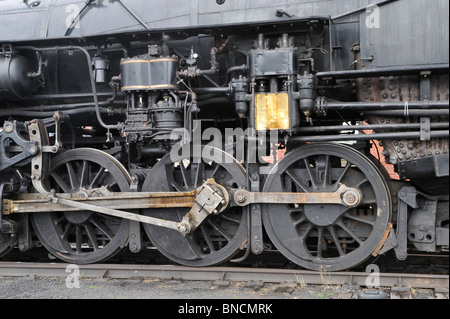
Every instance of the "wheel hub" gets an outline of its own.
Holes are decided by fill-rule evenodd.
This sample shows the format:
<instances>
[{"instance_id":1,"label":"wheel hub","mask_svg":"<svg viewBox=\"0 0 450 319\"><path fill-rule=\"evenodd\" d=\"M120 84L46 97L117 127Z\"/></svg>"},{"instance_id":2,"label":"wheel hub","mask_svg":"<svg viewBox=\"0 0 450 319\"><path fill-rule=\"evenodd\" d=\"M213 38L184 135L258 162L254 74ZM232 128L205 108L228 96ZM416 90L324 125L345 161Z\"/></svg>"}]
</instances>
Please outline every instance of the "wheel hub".
<instances>
[{"instance_id":1,"label":"wheel hub","mask_svg":"<svg viewBox=\"0 0 450 319\"><path fill-rule=\"evenodd\" d=\"M304 212L307 220L315 226L319 226L321 227L333 225L336 221L347 209L340 205L304 205Z\"/></svg>"},{"instance_id":2,"label":"wheel hub","mask_svg":"<svg viewBox=\"0 0 450 319\"><path fill-rule=\"evenodd\" d=\"M87 222L88 221L89 221L93 214L93 212L85 211L81 212L64 212L63 214L67 221L70 223L79 225Z\"/></svg>"}]
</instances>

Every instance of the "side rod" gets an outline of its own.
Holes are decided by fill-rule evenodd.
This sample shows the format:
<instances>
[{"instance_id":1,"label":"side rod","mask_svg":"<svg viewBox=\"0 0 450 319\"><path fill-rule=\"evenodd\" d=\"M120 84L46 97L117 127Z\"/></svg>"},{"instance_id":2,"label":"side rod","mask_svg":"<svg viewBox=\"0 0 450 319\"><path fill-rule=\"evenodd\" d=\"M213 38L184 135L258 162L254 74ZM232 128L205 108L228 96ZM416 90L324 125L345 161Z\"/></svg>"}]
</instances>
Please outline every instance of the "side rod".
<instances>
[{"instance_id":1,"label":"side rod","mask_svg":"<svg viewBox=\"0 0 450 319\"><path fill-rule=\"evenodd\" d=\"M362 199L362 195L359 189L348 187L342 184L335 192L319 193L276 193L250 192L243 189L228 189L217 183L213 179L209 179L199 188L190 192L173 192L117 193L110 192L103 188L91 190L83 189L74 194L56 194L52 191L48 197L40 194L21 194L15 199L3 199L3 215L15 213L31 213L62 211L92 211L103 214L109 215L176 230L182 234L186 235L196 229L208 215L221 213L231 206L245 206L253 204L339 204L348 207L358 206ZM165 208L174 208L177 207L191 207L190 211L186 214L180 222L145 216L135 213L123 211L123 209L131 210L138 209Z\"/></svg>"}]
</instances>

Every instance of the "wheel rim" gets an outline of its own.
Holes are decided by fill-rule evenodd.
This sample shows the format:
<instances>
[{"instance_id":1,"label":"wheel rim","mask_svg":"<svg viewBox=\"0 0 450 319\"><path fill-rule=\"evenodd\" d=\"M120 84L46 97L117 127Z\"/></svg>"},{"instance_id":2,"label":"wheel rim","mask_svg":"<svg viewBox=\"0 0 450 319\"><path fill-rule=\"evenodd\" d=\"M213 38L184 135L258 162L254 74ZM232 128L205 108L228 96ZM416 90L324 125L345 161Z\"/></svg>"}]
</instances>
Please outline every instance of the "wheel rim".
<instances>
[{"instance_id":1,"label":"wheel rim","mask_svg":"<svg viewBox=\"0 0 450 319\"><path fill-rule=\"evenodd\" d=\"M31 219L37 235L42 244L55 256L70 263L83 264L101 262L115 255L124 245L128 239L129 225L127 220L87 211L80 212L42 213L34 213ZM111 191L128 191L130 179L129 175L120 163L110 155L94 149L77 149L68 151L56 157L52 162L48 183L49 189L55 189L57 193L74 193L79 191L80 187L91 189L104 186Z\"/></svg>"},{"instance_id":2,"label":"wheel rim","mask_svg":"<svg viewBox=\"0 0 450 319\"><path fill-rule=\"evenodd\" d=\"M302 267L314 270L336 271L354 267L368 258L382 239L389 221L390 209L390 194L386 182L374 164L362 154L347 146L335 144L321 144L302 147L286 155L271 172L264 186L266 192L335 192L341 183L359 189L364 197L358 207L348 208L341 205L283 205L279 204L263 206L263 221L267 232L274 245L289 259Z\"/></svg>"},{"instance_id":3,"label":"wheel rim","mask_svg":"<svg viewBox=\"0 0 450 319\"><path fill-rule=\"evenodd\" d=\"M233 257L245 243L247 235L247 223L242 208L230 208L219 215L207 217L199 227L191 234L184 236L173 230L147 224L144 224L144 228L150 240L159 251L168 258L180 264L191 266L208 266L222 263ZM149 173L142 188L143 191L189 191L198 188L207 178L214 177L217 182L230 187L245 187L246 180L243 168L235 159L218 149L206 146L202 148L203 154L202 158L189 157L189 163L185 157L173 164L169 154L162 158ZM145 210L144 214L148 216L167 219L173 221L181 221L183 217L189 210L188 208L169 208L167 209L157 209Z\"/></svg>"},{"instance_id":4,"label":"wheel rim","mask_svg":"<svg viewBox=\"0 0 450 319\"><path fill-rule=\"evenodd\" d=\"M10 234L2 233L0 230L0 257L2 257L8 253L12 249L14 245L16 240L17 240L17 236L12 236L12 234Z\"/></svg>"}]
</instances>

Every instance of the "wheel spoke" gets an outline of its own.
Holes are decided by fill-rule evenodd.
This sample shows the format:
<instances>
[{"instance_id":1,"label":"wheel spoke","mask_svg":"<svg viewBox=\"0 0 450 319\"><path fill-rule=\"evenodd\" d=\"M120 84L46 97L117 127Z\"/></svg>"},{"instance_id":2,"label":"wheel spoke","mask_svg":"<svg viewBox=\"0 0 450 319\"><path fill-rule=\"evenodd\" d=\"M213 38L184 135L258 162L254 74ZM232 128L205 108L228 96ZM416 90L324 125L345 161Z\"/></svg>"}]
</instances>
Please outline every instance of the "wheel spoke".
<instances>
[{"instance_id":1,"label":"wheel spoke","mask_svg":"<svg viewBox=\"0 0 450 319\"><path fill-rule=\"evenodd\" d=\"M299 218L301 219L295 220L294 224L295 226L296 227L301 224L307 221L307 217L304 215L303 215Z\"/></svg>"},{"instance_id":2,"label":"wheel spoke","mask_svg":"<svg viewBox=\"0 0 450 319\"><path fill-rule=\"evenodd\" d=\"M299 239L300 239L302 243L306 243L305 242L308 237L309 233L313 230L314 226L310 223L308 223L307 226L307 228L304 233L300 236L299 235Z\"/></svg>"},{"instance_id":3,"label":"wheel spoke","mask_svg":"<svg viewBox=\"0 0 450 319\"><path fill-rule=\"evenodd\" d=\"M101 178L103 175L105 171L105 168L103 167L102 166L95 176L92 181L90 185L90 188L95 188L100 182Z\"/></svg>"},{"instance_id":4,"label":"wheel spoke","mask_svg":"<svg viewBox=\"0 0 450 319\"><path fill-rule=\"evenodd\" d=\"M90 169L88 161L84 160L82 166L81 171L80 182L80 186L85 186L89 185L89 169Z\"/></svg>"},{"instance_id":5,"label":"wheel spoke","mask_svg":"<svg viewBox=\"0 0 450 319\"><path fill-rule=\"evenodd\" d=\"M77 253L81 253L82 251L82 238L83 240L82 230L80 225L76 225L75 229L76 243L76 251Z\"/></svg>"},{"instance_id":6,"label":"wheel spoke","mask_svg":"<svg viewBox=\"0 0 450 319\"><path fill-rule=\"evenodd\" d=\"M166 187L165 191L170 191L174 190L179 192L183 192L184 191L183 187L178 184L174 179L173 170L173 165L165 165L163 168L165 174L165 178L162 182ZM181 162L180 165L184 165Z\"/></svg>"},{"instance_id":7,"label":"wheel spoke","mask_svg":"<svg viewBox=\"0 0 450 319\"><path fill-rule=\"evenodd\" d=\"M302 182L297 177L291 169L287 169L285 173L291 178L293 182L303 190L303 192L308 192L309 187L308 187Z\"/></svg>"},{"instance_id":8,"label":"wheel spoke","mask_svg":"<svg viewBox=\"0 0 450 319\"><path fill-rule=\"evenodd\" d=\"M71 223L67 223L66 227L65 227L64 231L61 236L61 240L66 241L74 228L74 225Z\"/></svg>"},{"instance_id":9,"label":"wheel spoke","mask_svg":"<svg viewBox=\"0 0 450 319\"><path fill-rule=\"evenodd\" d=\"M214 163L214 168L211 174L210 173L211 178L217 178L217 175L216 175L218 172L220 168L220 165L218 163Z\"/></svg>"},{"instance_id":10,"label":"wheel spoke","mask_svg":"<svg viewBox=\"0 0 450 319\"><path fill-rule=\"evenodd\" d=\"M219 234L229 242L232 238L228 235L222 230L221 230L217 224L211 221L211 219L208 219L207 221L209 225L213 227Z\"/></svg>"},{"instance_id":11,"label":"wheel spoke","mask_svg":"<svg viewBox=\"0 0 450 319\"><path fill-rule=\"evenodd\" d=\"M327 228L332 237L332 239L335 244L335 246L339 254L339 256L344 256L345 254L340 243L340 241L333 226L331 225L330 224Z\"/></svg>"},{"instance_id":12,"label":"wheel spoke","mask_svg":"<svg viewBox=\"0 0 450 319\"><path fill-rule=\"evenodd\" d=\"M375 224L375 221L373 221L365 219L355 216L354 216L347 212L347 213L344 214L343 217L351 219L361 223L364 223L372 226L372 228Z\"/></svg>"},{"instance_id":13,"label":"wheel spoke","mask_svg":"<svg viewBox=\"0 0 450 319\"><path fill-rule=\"evenodd\" d=\"M309 158L305 158L304 161L311 183L313 189L317 189L318 188L317 183L311 168Z\"/></svg>"},{"instance_id":14,"label":"wheel spoke","mask_svg":"<svg viewBox=\"0 0 450 319\"><path fill-rule=\"evenodd\" d=\"M91 225L87 224L83 226L84 227L87 233L89 239L95 251L99 249L96 236L94 230Z\"/></svg>"},{"instance_id":15,"label":"wheel spoke","mask_svg":"<svg viewBox=\"0 0 450 319\"><path fill-rule=\"evenodd\" d=\"M231 222L235 224L239 224L241 222L238 219L232 218L226 215L226 213L224 213L220 215L221 218Z\"/></svg>"},{"instance_id":16,"label":"wheel spoke","mask_svg":"<svg viewBox=\"0 0 450 319\"><path fill-rule=\"evenodd\" d=\"M370 181L366 178L364 178L355 185L355 188L360 188L361 186L362 185Z\"/></svg>"},{"instance_id":17,"label":"wheel spoke","mask_svg":"<svg viewBox=\"0 0 450 319\"><path fill-rule=\"evenodd\" d=\"M202 162L199 163L191 164L192 167L194 172L194 181L193 186L197 187L201 186L204 180L204 163Z\"/></svg>"},{"instance_id":18,"label":"wheel spoke","mask_svg":"<svg viewBox=\"0 0 450 319\"><path fill-rule=\"evenodd\" d=\"M346 232L361 246L363 243L363 242L352 230L347 227L341 219L339 219L336 223L336 225L343 229Z\"/></svg>"},{"instance_id":19,"label":"wheel spoke","mask_svg":"<svg viewBox=\"0 0 450 319\"><path fill-rule=\"evenodd\" d=\"M71 162L69 162L65 164L68 172L68 176L72 190L74 190L74 191L79 189L81 185L77 175L75 172Z\"/></svg>"},{"instance_id":20,"label":"wheel spoke","mask_svg":"<svg viewBox=\"0 0 450 319\"><path fill-rule=\"evenodd\" d=\"M211 252L217 251L216 250L212 241L211 240L210 236L205 228L204 224L200 225L200 229L202 233L204 239L210 251Z\"/></svg>"},{"instance_id":21,"label":"wheel spoke","mask_svg":"<svg viewBox=\"0 0 450 319\"><path fill-rule=\"evenodd\" d=\"M324 238L323 234L324 232L322 227L318 227L317 245L317 255L318 257L322 257L323 244Z\"/></svg>"},{"instance_id":22,"label":"wheel spoke","mask_svg":"<svg viewBox=\"0 0 450 319\"><path fill-rule=\"evenodd\" d=\"M335 181L335 185L339 185L341 182L344 176L345 176L349 169L351 165L350 161L349 163L348 161L343 171L336 182Z\"/></svg>"},{"instance_id":23,"label":"wheel spoke","mask_svg":"<svg viewBox=\"0 0 450 319\"><path fill-rule=\"evenodd\" d=\"M331 156L327 155L325 157L325 162L324 175L322 183L322 188L325 188L330 181L331 181L331 177L329 173L327 172L329 171L330 157Z\"/></svg>"},{"instance_id":24,"label":"wheel spoke","mask_svg":"<svg viewBox=\"0 0 450 319\"><path fill-rule=\"evenodd\" d=\"M182 160L179 165L181 173L183 180L184 188L185 190L189 189L192 184L191 183L191 179L187 172L184 164Z\"/></svg>"},{"instance_id":25,"label":"wheel spoke","mask_svg":"<svg viewBox=\"0 0 450 319\"><path fill-rule=\"evenodd\" d=\"M61 176L56 173L51 173L50 175L61 189L62 189L63 192L67 193L71 193L72 191L72 190L65 182L61 177Z\"/></svg>"},{"instance_id":26,"label":"wheel spoke","mask_svg":"<svg viewBox=\"0 0 450 319\"><path fill-rule=\"evenodd\" d=\"M113 235L108 228L95 218L93 218L89 221L97 228L111 240L113 239Z\"/></svg>"}]
</instances>

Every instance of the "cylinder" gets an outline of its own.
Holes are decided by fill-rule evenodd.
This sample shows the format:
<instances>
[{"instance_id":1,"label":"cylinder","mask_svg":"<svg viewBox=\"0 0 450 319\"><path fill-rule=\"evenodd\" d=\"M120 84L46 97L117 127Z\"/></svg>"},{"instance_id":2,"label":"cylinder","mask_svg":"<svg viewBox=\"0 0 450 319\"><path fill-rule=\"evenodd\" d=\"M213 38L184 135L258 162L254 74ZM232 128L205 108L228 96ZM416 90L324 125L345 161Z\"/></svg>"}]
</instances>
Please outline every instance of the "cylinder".
<instances>
[{"instance_id":1,"label":"cylinder","mask_svg":"<svg viewBox=\"0 0 450 319\"><path fill-rule=\"evenodd\" d=\"M27 57L20 55L13 55L8 57L0 56L0 96L26 98L32 94L36 87L35 78L27 76L35 71L33 64Z\"/></svg>"},{"instance_id":2,"label":"cylinder","mask_svg":"<svg viewBox=\"0 0 450 319\"><path fill-rule=\"evenodd\" d=\"M177 82L176 73L179 59L170 57L156 58L151 58L145 57L143 58L135 58L123 59L121 63L122 87L121 88L122 92L139 91L171 90L176 89L177 87Z\"/></svg>"}]
</instances>

